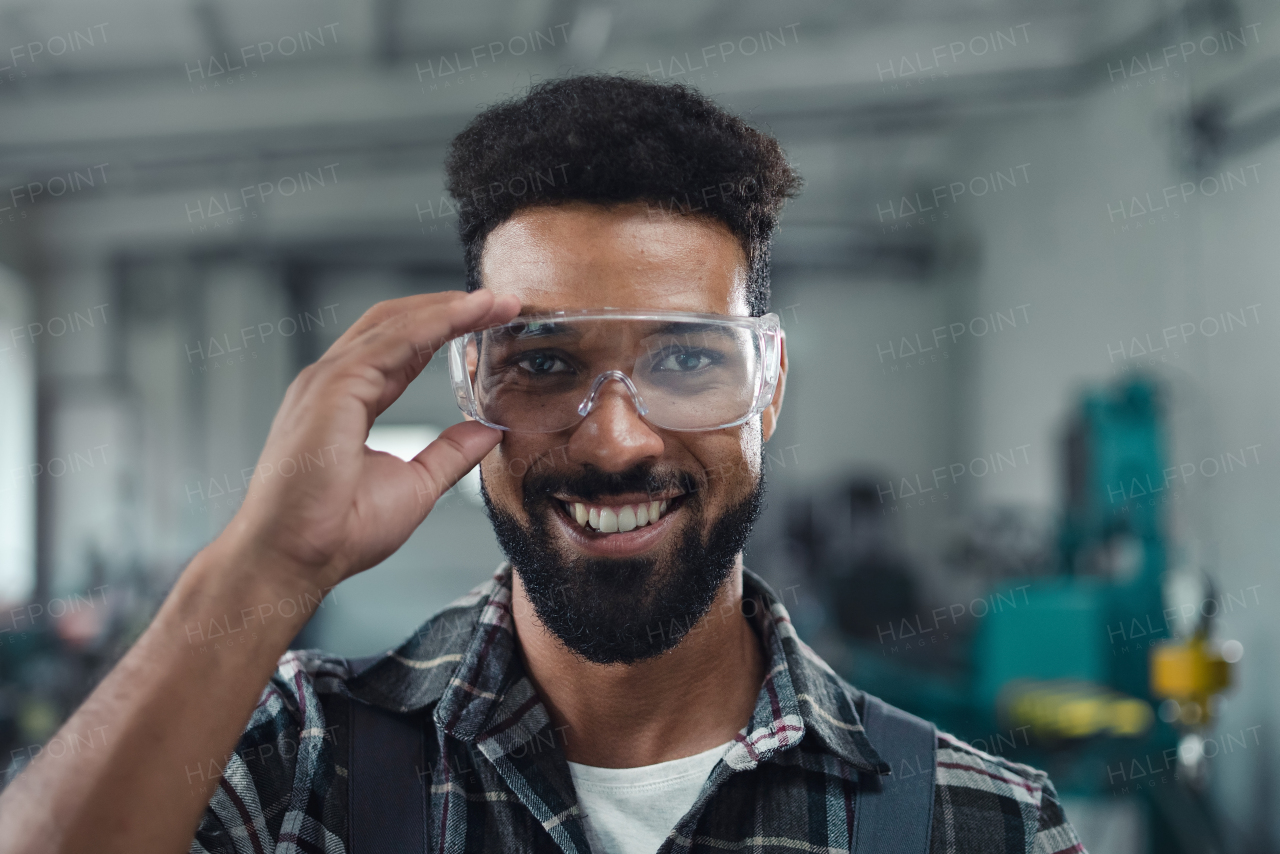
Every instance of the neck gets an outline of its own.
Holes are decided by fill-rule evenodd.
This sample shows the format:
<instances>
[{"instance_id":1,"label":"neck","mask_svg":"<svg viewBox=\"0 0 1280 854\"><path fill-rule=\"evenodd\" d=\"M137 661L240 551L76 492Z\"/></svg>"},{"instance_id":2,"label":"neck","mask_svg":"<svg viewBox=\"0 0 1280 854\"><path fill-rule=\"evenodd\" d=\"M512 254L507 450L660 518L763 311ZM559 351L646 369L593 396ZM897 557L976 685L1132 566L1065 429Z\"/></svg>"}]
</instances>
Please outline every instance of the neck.
<instances>
[{"instance_id":1,"label":"neck","mask_svg":"<svg viewBox=\"0 0 1280 854\"><path fill-rule=\"evenodd\" d=\"M568 760L587 765L616 768L637 767L694 755L730 741L749 722L765 673L765 658L760 642L742 612L742 564L741 555L709 611L671 651L634 664L595 664L573 654L539 622L516 570L513 574L513 614L519 650L527 672L546 706Z\"/></svg>"}]
</instances>

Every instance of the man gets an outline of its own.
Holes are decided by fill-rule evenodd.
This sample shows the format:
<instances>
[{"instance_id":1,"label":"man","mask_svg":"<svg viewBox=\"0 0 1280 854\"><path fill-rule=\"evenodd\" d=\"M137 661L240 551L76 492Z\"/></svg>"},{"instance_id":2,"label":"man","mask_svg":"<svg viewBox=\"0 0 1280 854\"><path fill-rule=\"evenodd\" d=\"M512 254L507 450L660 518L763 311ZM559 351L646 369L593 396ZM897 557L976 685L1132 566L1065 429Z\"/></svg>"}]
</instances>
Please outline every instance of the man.
<instances>
[{"instance_id":1,"label":"man","mask_svg":"<svg viewBox=\"0 0 1280 854\"><path fill-rule=\"evenodd\" d=\"M904 850L901 839L925 840L936 852L1082 851L1046 776L926 730L924 797L895 821L900 833L868 831L892 739L863 729L864 716L881 705L841 680L796 637L778 597L742 567L742 549L761 504L763 447L777 427L788 368L783 338L767 314L770 239L783 203L800 185L777 144L690 89L613 77L581 77L539 84L526 97L484 111L454 142L447 162L472 292L422 295L376 304L290 386L263 450L263 463L332 448L335 461L286 478L254 482L229 527L191 562L144 636L62 729L67 735L105 726L106 746L81 752L74 763L36 760L0 798L6 851L228 852L381 850L631 852ZM485 502L509 565L372 664L286 648L311 609L276 607L287 600L311 604L340 581L379 563L403 543L445 490L479 462ZM449 348L454 386L467 416L409 463L363 448L368 429L446 341L469 334ZM228 643L216 652L191 653L189 627L227 627Z\"/></svg>"}]
</instances>

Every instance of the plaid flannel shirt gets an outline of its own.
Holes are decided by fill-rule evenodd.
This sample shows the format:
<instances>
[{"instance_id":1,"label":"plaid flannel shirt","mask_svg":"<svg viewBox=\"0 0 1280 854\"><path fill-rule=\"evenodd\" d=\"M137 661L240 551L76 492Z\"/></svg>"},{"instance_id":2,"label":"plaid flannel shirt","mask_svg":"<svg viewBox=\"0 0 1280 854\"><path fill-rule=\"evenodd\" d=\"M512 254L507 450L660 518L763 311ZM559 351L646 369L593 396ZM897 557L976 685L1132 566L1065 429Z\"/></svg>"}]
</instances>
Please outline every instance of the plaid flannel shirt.
<instances>
[{"instance_id":1,"label":"plaid flannel shirt","mask_svg":"<svg viewBox=\"0 0 1280 854\"><path fill-rule=\"evenodd\" d=\"M289 651L264 691L237 748L221 768L222 778L189 851L228 854L345 852L348 848L347 698L402 712L420 711L426 728L427 766L419 773L427 789L428 848L439 852L590 852L570 775L555 729L516 654L511 611L511 570L504 564L492 578L426 622L413 636L355 677L346 659L313 651ZM836 675L796 634L778 597L756 576L746 573L743 599L758 602L756 621L770 664L752 716L659 851L663 852L833 852L850 850L858 775L890 772L864 734L859 711L865 696ZM1051 782L1043 772L984 753L939 732L931 850L937 854L980 852L1058 854L1085 850L1065 818Z\"/></svg>"}]
</instances>

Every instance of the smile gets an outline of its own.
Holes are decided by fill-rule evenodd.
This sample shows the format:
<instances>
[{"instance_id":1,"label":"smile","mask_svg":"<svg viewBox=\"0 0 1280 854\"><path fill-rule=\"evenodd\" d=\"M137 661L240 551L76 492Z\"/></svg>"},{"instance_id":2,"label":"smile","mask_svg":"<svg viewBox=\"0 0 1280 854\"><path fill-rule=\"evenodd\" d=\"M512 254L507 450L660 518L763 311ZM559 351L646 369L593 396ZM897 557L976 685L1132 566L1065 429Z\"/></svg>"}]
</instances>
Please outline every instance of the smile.
<instances>
[{"instance_id":1,"label":"smile","mask_svg":"<svg viewBox=\"0 0 1280 854\"><path fill-rule=\"evenodd\" d=\"M670 507L670 500L663 499L633 504L611 505L598 505L579 502L561 502L566 514L575 520L579 526L591 531L607 534L620 532L624 533L658 522Z\"/></svg>"},{"instance_id":2,"label":"smile","mask_svg":"<svg viewBox=\"0 0 1280 854\"><path fill-rule=\"evenodd\" d=\"M626 557L645 553L665 540L686 499L686 494L675 494L650 501L611 504L600 504L575 501L570 497L559 497L552 503L557 511L552 514L569 540L581 551L603 557Z\"/></svg>"}]
</instances>

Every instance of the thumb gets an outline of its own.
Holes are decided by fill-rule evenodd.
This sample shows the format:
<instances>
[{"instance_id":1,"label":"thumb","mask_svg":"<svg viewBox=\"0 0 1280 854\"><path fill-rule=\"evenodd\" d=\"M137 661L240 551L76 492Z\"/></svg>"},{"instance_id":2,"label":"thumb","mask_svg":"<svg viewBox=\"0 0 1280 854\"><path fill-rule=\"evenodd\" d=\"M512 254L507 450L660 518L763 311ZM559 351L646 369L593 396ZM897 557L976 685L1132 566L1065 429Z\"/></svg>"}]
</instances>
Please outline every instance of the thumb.
<instances>
[{"instance_id":1,"label":"thumb","mask_svg":"<svg viewBox=\"0 0 1280 854\"><path fill-rule=\"evenodd\" d=\"M419 479L418 494L422 501L421 510L424 518L439 498L489 453L501 440L503 432L474 421L464 421L447 428L409 463L417 472Z\"/></svg>"}]
</instances>

